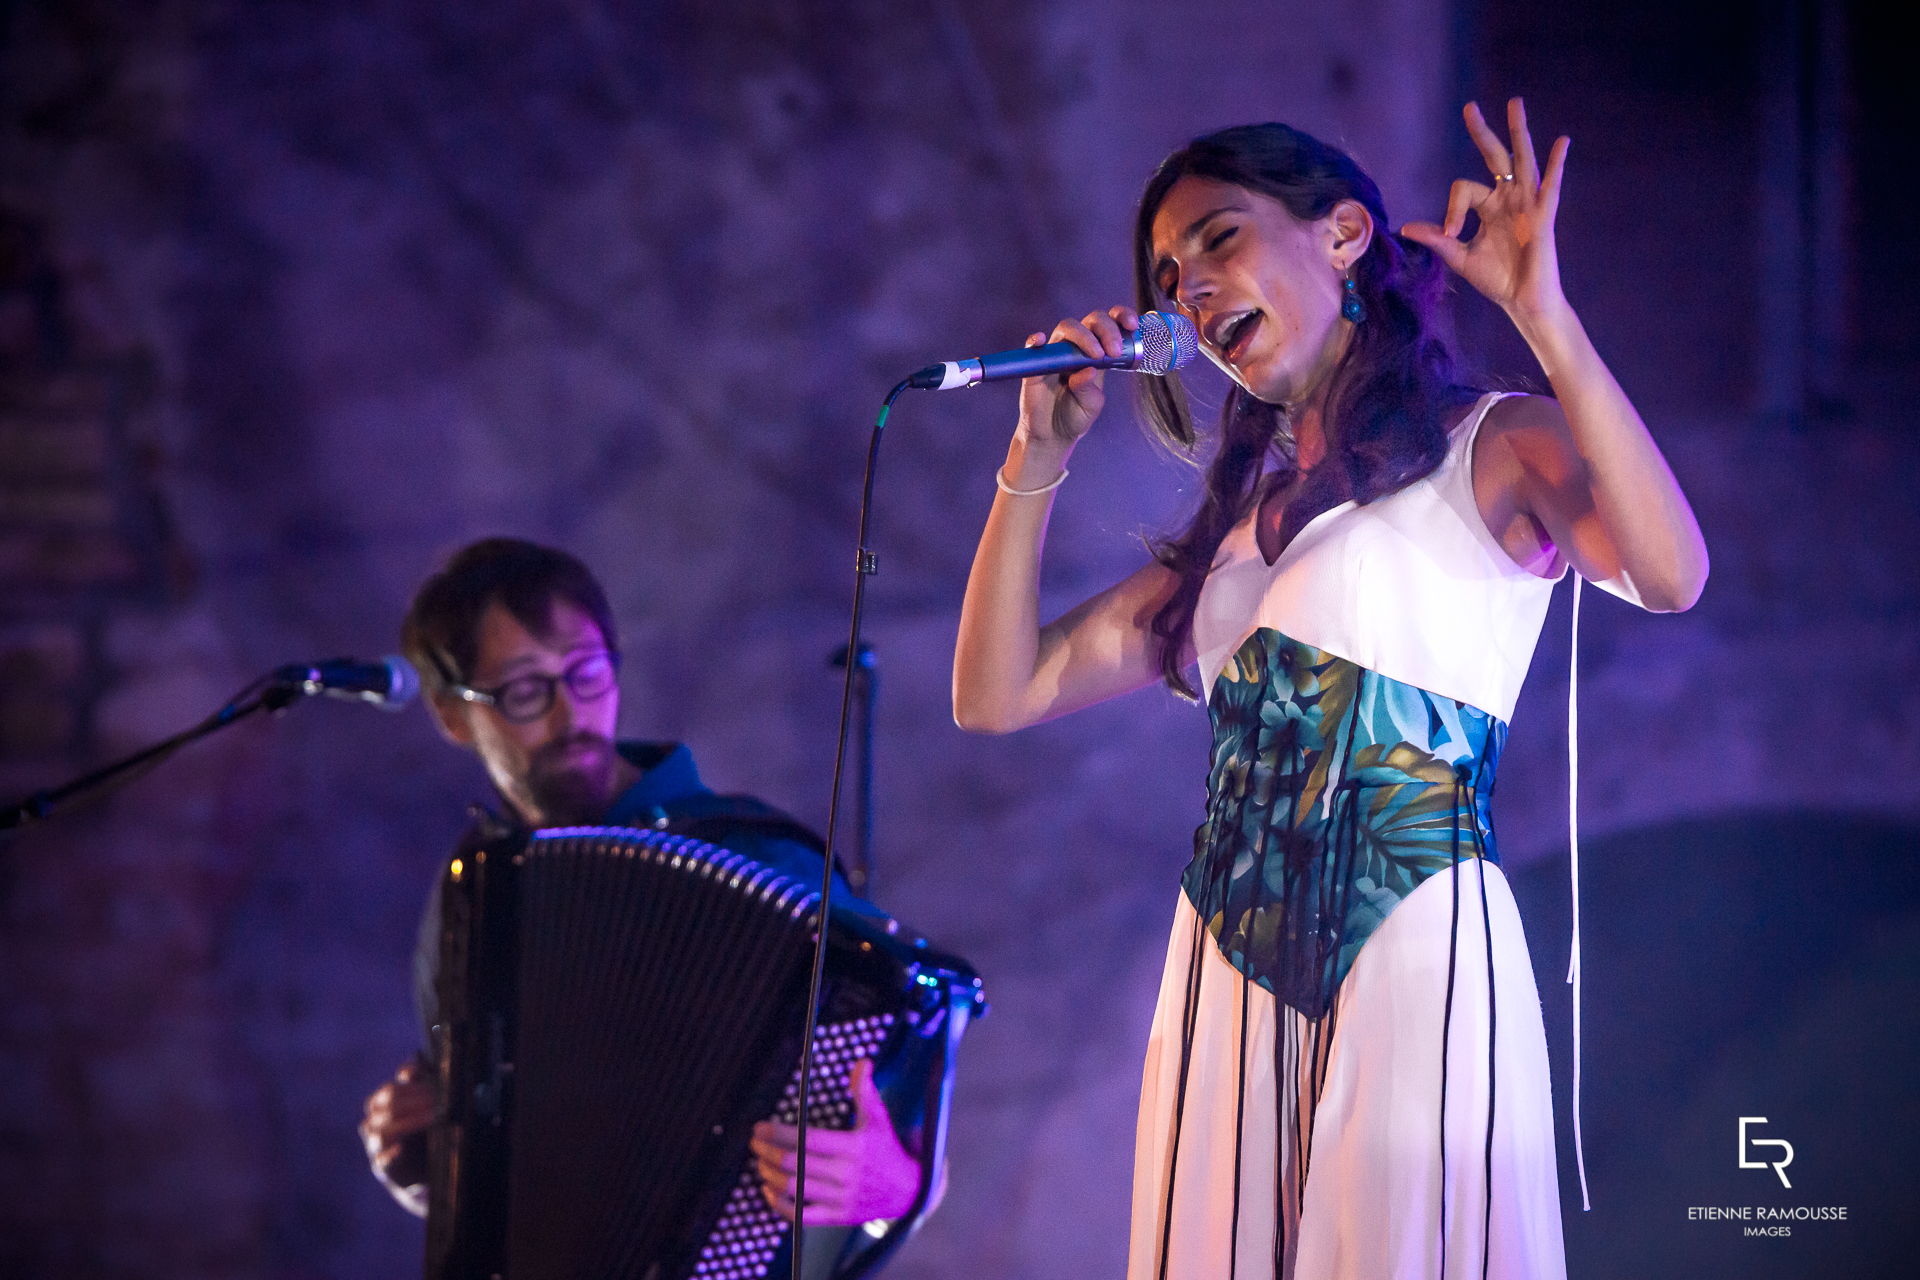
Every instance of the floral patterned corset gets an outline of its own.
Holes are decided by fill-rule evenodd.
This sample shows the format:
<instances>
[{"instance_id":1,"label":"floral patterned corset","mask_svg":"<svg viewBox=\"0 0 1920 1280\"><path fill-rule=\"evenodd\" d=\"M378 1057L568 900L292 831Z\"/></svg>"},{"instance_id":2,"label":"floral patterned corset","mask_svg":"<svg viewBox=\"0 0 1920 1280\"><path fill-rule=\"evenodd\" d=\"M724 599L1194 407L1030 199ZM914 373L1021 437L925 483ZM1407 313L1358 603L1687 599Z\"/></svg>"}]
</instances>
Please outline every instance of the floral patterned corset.
<instances>
[{"instance_id":1,"label":"floral patterned corset","mask_svg":"<svg viewBox=\"0 0 1920 1280\"><path fill-rule=\"evenodd\" d=\"M1471 705L1397 681L1264 627L1250 636L1216 678L1208 704L1214 731L1207 819L1195 833L1195 857L1181 878L1184 890L1230 964L1310 1018L1324 1014L1361 947L1393 908L1426 878L1468 856L1496 862L1489 809L1494 773L1507 731L1505 722Z\"/></svg>"}]
</instances>

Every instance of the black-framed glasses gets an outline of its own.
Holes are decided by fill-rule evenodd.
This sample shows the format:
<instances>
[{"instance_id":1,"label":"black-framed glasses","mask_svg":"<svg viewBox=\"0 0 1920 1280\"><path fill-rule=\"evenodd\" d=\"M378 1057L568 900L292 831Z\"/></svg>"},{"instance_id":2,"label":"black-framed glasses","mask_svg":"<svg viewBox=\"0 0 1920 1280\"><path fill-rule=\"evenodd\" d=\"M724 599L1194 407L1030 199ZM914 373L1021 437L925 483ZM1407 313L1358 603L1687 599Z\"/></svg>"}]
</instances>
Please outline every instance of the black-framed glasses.
<instances>
[{"instance_id":1,"label":"black-framed glasses","mask_svg":"<svg viewBox=\"0 0 1920 1280\"><path fill-rule=\"evenodd\" d=\"M606 650L584 655L568 664L559 675L540 673L515 677L494 688L484 690L457 684L449 690L464 701L493 707L503 718L515 723L526 723L538 719L551 709L559 687L563 682L577 701L590 702L606 696L616 684L620 656L617 651Z\"/></svg>"}]
</instances>

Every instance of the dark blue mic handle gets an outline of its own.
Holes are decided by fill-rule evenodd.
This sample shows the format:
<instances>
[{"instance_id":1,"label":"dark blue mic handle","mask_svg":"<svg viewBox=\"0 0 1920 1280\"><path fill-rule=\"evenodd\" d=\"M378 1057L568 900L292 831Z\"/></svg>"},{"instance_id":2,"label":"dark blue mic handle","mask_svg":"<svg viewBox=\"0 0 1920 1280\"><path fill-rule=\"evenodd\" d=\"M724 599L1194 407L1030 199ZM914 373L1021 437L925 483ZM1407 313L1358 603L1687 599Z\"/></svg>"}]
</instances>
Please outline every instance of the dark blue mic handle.
<instances>
[{"instance_id":1,"label":"dark blue mic handle","mask_svg":"<svg viewBox=\"0 0 1920 1280\"><path fill-rule=\"evenodd\" d=\"M915 389L946 390L972 386L987 382L1073 372L1085 368L1132 370L1141 360L1142 339L1140 331L1124 335L1122 355L1090 357L1072 343L1063 341L1035 347L1024 347L959 361L950 361L928 366L912 376L908 384Z\"/></svg>"}]
</instances>

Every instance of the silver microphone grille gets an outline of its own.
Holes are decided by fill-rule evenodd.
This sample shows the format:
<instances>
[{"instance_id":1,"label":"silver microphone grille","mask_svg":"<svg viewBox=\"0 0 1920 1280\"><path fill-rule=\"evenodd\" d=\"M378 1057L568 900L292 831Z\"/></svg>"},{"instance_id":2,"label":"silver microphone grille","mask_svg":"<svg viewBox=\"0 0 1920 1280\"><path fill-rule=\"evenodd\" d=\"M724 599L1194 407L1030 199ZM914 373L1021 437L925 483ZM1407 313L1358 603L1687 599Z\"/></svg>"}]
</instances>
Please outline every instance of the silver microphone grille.
<instances>
[{"instance_id":1,"label":"silver microphone grille","mask_svg":"<svg viewBox=\"0 0 1920 1280\"><path fill-rule=\"evenodd\" d=\"M1196 327L1183 315L1158 311L1149 311L1141 314L1138 332L1141 354L1133 370L1137 372L1163 375L1188 363L1199 351L1199 342Z\"/></svg>"}]
</instances>

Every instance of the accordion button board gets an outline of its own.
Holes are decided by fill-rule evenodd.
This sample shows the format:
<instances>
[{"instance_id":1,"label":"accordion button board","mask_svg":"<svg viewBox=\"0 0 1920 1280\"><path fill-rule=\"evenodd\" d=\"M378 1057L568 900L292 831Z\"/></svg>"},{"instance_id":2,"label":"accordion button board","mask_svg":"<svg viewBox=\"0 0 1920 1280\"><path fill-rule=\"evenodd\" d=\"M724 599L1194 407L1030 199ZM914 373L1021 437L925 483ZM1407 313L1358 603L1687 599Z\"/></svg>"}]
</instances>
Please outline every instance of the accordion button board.
<instances>
[{"instance_id":1,"label":"accordion button board","mask_svg":"<svg viewBox=\"0 0 1920 1280\"><path fill-rule=\"evenodd\" d=\"M427 1275L437 1280L493 1275L505 1280L753 1280L790 1274L794 1231L768 1208L747 1146L753 1124L771 1116L793 1123L798 1115L800 1041L819 912L818 889L716 845L648 829L582 828L537 832L520 848L477 859L443 882L440 993L445 1044L440 1068L448 1115L434 1133ZM966 1024L986 1010L978 974L883 916L838 910L827 920L828 970L810 1056L808 1124L843 1129L854 1122L849 1080L854 1063L867 1058L897 1134L922 1165L916 1205L896 1221L806 1230L806 1280L850 1280L876 1272L922 1220L943 1156L955 1055Z\"/></svg>"}]
</instances>

